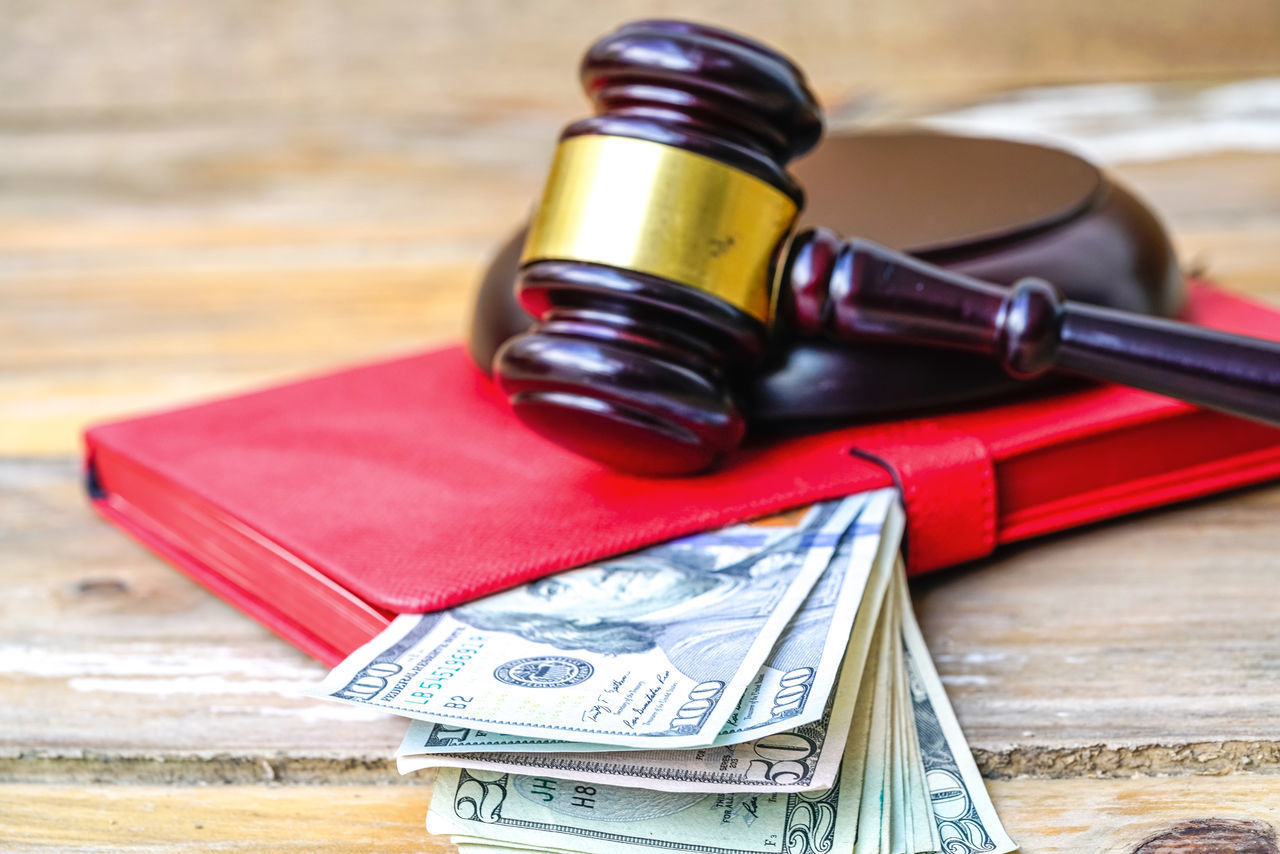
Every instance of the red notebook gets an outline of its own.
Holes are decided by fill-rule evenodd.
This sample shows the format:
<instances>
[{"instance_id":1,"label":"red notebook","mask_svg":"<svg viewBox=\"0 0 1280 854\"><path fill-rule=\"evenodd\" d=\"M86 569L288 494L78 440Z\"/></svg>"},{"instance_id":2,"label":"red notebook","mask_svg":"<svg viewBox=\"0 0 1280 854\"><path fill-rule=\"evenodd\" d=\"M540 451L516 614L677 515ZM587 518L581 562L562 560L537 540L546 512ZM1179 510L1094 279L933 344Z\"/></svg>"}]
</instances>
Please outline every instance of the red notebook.
<instances>
[{"instance_id":1,"label":"red notebook","mask_svg":"<svg viewBox=\"0 0 1280 854\"><path fill-rule=\"evenodd\" d=\"M378 632L397 613L439 609L559 570L678 536L838 495L890 485L896 473L905 492L910 570L920 572L984 556L997 545L1280 475L1280 431L1138 391L1106 386L949 415L862 426L747 448L718 473L683 479L646 479L615 473L563 451L525 430L510 414L498 393L458 347L362 367L207 404L96 427L86 434L89 490L101 513L214 592L330 665ZM1280 314L1208 286L1195 285L1187 318L1206 325L1264 337L1280 335Z\"/></svg>"}]
</instances>

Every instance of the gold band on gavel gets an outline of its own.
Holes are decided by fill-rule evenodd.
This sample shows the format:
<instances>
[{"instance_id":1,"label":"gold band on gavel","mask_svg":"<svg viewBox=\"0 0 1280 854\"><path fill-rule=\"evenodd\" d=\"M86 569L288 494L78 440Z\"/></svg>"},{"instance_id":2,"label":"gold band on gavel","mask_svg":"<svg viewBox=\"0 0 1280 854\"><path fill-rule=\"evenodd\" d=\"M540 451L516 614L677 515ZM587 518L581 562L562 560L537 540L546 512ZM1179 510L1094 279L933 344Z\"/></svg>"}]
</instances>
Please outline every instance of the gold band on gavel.
<instances>
[{"instance_id":1,"label":"gold band on gavel","mask_svg":"<svg viewBox=\"0 0 1280 854\"><path fill-rule=\"evenodd\" d=\"M577 136L559 144L540 206L532 222L520 264L541 260L570 260L596 263L642 272L708 292L766 322L770 312L770 266L780 242L788 235L799 209L790 197L761 179L705 156L655 142L615 136Z\"/></svg>"}]
</instances>

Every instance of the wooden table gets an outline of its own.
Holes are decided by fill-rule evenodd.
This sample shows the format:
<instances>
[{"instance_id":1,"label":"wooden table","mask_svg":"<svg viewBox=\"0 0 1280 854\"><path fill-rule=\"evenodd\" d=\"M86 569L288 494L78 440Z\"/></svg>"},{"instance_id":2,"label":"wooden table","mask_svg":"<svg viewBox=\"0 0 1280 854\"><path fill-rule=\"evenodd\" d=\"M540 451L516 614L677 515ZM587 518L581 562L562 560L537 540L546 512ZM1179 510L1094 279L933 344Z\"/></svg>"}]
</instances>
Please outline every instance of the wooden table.
<instances>
[{"instance_id":1,"label":"wooden table","mask_svg":"<svg viewBox=\"0 0 1280 854\"><path fill-rule=\"evenodd\" d=\"M316 664L93 517L81 492L77 436L88 421L241 389L362 359L410 351L461 335L477 275L504 229L519 220L535 192L561 113L533 111L498 127L480 118L440 126L384 128L381 137L330 120L259 119L83 131L55 125L5 134L8 186L0 200L0 848L11 850L447 851L422 830L430 780L397 777L389 759L402 731L400 721L293 696L323 672ZM1247 850L1231 838L1274 853L1280 796L1280 486L1252 489L1045 539L916 583L914 593L926 635L1002 817L1025 852ZM1119 164L1114 170L1155 204L1175 230L1180 256L1226 285L1280 306L1280 153L1174 154ZM1163 833L1192 847L1151 840Z\"/></svg>"}]
</instances>

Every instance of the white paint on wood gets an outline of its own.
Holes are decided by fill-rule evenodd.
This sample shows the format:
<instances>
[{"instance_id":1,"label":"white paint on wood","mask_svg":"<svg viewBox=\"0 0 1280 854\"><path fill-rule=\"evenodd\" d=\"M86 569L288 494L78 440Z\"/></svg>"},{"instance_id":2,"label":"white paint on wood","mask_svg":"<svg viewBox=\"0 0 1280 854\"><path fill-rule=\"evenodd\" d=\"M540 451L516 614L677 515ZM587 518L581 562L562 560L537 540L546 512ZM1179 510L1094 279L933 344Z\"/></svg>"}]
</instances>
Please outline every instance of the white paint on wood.
<instances>
[{"instance_id":1,"label":"white paint on wood","mask_svg":"<svg viewBox=\"0 0 1280 854\"><path fill-rule=\"evenodd\" d=\"M1102 164L1148 162L1227 152L1280 152L1280 77L1241 81L1207 89L1181 88L1167 84L1137 84L1115 83L1019 90L966 108L927 117L924 123L949 132L1020 139L1072 149Z\"/></svg>"},{"instance_id":2,"label":"white paint on wood","mask_svg":"<svg viewBox=\"0 0 1280 854\"><path fill-rule=\"evenodd\" d=\"M140 676L149 678L215 676L228 680L235 676L276 679L281 684L308 684L320 681L327 671L321 665L263 656L249 657L232 647L214 647L203 644L191 650L177 650L153 644L134 644L122 649L51 648L11 643L0 645L0 675L70 678L83 677L107 678Z\"/></svg>"}]
</instances>

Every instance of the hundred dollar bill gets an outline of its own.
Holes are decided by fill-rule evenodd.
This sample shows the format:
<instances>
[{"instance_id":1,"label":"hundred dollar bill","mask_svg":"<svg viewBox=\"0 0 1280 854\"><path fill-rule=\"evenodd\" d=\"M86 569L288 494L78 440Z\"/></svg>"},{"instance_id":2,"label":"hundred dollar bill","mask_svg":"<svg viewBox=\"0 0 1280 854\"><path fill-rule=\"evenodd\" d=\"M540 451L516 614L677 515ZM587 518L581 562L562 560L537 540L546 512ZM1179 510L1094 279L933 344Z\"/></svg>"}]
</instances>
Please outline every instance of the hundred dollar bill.
<instances>
[{"instance_id":1,"label":"hundred dollar bill","mask_svg":"<svg viewBox=\"0 0 1280 854\"><path fill-rule=\"evenodd\" d=\"M903 639L915 724L933 812L942 850L950 854L1006 854L1017 849L999 820L937 673L914 616L904 580L897 585L903 626Z\"/></svg>"},{"instance_id":2,"label":"hundred dollar bill","mask_svg":"<svg viewBox=\"0 0 1280 854\"><path fill-rule=\"evenodd\" d=\"M462 854L505 854L514 848L539 852L582 852L586 854L636 854L666 851L699 851L717 854L833 854L853 851L864 767L852 748L858 741L856 734L847 747L837 778L829 789L806 792L678 793L619 787L496 771L444 768L438 773L427 818L427 830L433 834L448 834ZM876 666L868 665L858 690L855 726L870 717ZM894 640L882 627L874 633L875 662ZM867 727L861 726L861 744L865 746ZM882 625L888 618L882 611L876 622Z\"/></svg>"},{"instance_id":3,"label":"hundred dollar bill","mask_svg":"<svg viewBox=\"0 0 1280 854\"><path fill-rule=\"evenodd\" d=\"M599 785L540 776L493 771L447 768L438 772L426 826L432 834L448 834L464 854L500 854L513 847L542 852L564 851L591 854L637 854L649 851L702 851L717 854L831 854L853 850L863 773L862 760L853 749L857 736L849 743L833 787L809 792L677 793ZM856 691L858 712L854 719L870 718L876 671L874 662L864 670L862 684ZM874 661L880 660L894 640L882 627L888 615L878 614ZM861 743L865 746L867 729L863 725Z\"/></svg>"},{"instance_id":4,"label":"hundred dollar bill","mask_svg":"<svg viewBox=\"0 0 1280 854\"><path fill-rule=\"evenodd\" d=\"M886 589L881 581L891 577L893 562L900 548L904 518L895 488L866 493L866 502L847 536L841 541L837 554L779 638L763 666L714 743L723 745L785 731L820 715L836 683L837 674L857 684L871 646L875 623ZM874 573L877 577L871 597L865 595Z\"/></svg>"},{"instance_id":5,"label":"hundred dollar bill","mask_svg":"<svg viewBox=\"0 0 1280 854\"><path fill-rule=\"evenodd\" d=\"M838 770L858 688L856 681L843 679L823 717L786 732L772 734L758 740L722 746L677 750L635 750L615 752L428 754L399 756L396 763L402 774L431 767L453 767L553 777L562 780L674 792L728 792L733 791L788 792L830 788Z\"/></svg>"},{"instance_id":6,"label":"hundred dollar bill","mask_svg":"<svg viewBox=\"0 0 1280 854\"><path fill-rule=\"evenodd\" d=\"M583 752L552 753L539 752L415 753L414 733L431 735L429 724L412 723L396 761L402 773L443 766L505 771L520 774L543 774L561 779L679 792L774 791L801 791L831 787L835 777L854 712L864 662L854 660L852 644L839 678L839 684L821 719L784 732L771 734L753 741L688 750ZM886 596L886 584L877 584L878 596L870 587L864 611L874 621ZM891 578L891 566L880 574Z\"/></svg>"},{"instance_id":7,"label":"hundred dollar bill","mask_svg":"<svg viewBox=\"0 0 1280 854\"><path fill-rule=\"evenodd\" d=\"M829 563L840 537L856 517L865 499L855 496L814 506L797 524L754 523L690 537L600 564L566 572L440 613L400 616L385 631L333 670L313 695L469 729L650 749L707 746L722 728L780 634Z\"/></svg>"},{"instance_id":8,"label":"hundred dollar bill","mask_svg":"<svg viewBox=\"0 0 1280 854\"><path fill-rule=\"evenodd\" d=\"M534 851L571 851L598 854L632 854L643 851L703 851L717 854L793 852L797 854L832 854L853 849L862 772L861 759L846 751L835 785L829 789L803 793L672 793L600 786L545 777L446 768L438 775L426 827L433 833L449 833L462 854L505 854L504 849L517 846ZM876 671L874 664L865 669L863 686L856 691L860 718L869 718ZM879 660L895 640L882 629L875 631L875 660Z\"/></svg>"},{"instance_id":9,"label":"hundred dollar bill","mask_svg":"<svg viewBox=\"0 0 1280 854\"><path fill-rule=\"evenodd\" d=\"M448 766L508 771L521 774L540 773L559 778L670 791L738 791L757 790L800 791L829 787L834 779L853 715L853 706L877 621L892 578L901 528L901 516L894 494L872 496L856 524L880 530L886 517L890 517L879 551L871 565L851 575L859 600L854 627L842 623L812 645L821 647L843 637L847 645L836 691L819 719L777 732L767 728L767 734L751 741L733 741L698 750L647 751L642 750L591 752L572 742L532 742L540 749L528 750L518 747L508 751L470 750L467 732L425 722L412 722L397 754L397 765L402 774L430 767ZM798 614L804 611L829 577L846 578L845 573L833 571L843 552L848 559L852 535L846 534L835 559ZM829 610L840 597L830 592L823 607ZM477 737L491 743L505 737L478 733ZM810 701L805 697L795 697L796 708ZM560 752L546 752L543 748L553 743ZM450 751L441 750L440 745L458 745ZM755 683L764 682L765 667ZM785 634L777 646L789 643Z\"/></svg>"},{"instance_id":10,"label":"hundred dollar bill","mask_svg":"<svg viewBox=\"0 0 1280 854\"><path fill-rule=\"evenodd\" d=\"M849 675L856 685L870 646L877 615L867 609L879 609L896 560L904 522L896 491L890 488L864 494L865 503L854 524L844 533L833 559L785 629L713 744L719 746L742 742L793 729L818 717L827 705L838 670L852 666L859 669ZM538 739L415 720L411 725L396 756L437 753L522 752L578 753L617 750L612 745L594 745L555 739Z\"/></svg>"},{"instance_id":11,"label":"hundred dollar bill","mask_svg":"<svg viewBox=\"0 0 1280 854\"><path fill-rule=\"evenodd\" d=\"M493 771L446 769L440 772L427 819L429 832L451 834L463 854L502 854L516 847L534 851L597 854L637 854L648 851L690 850L725 854L787 851L796 854L833 854L840 851L909 852L944 851L951 854L1007 854L1017 849L999 823L916 626L899 563L889 602L880 616L873 656L863 673L854 725L836 783L831 789L801 793L674 793L622 788ZM910 727L919 728L921 770L929 783L929 795L910 792L910 769L892 767L912 752L910 739L900 740L905 722L884 717L908 710L902 702L904 682L909 690ZM933 833L915 832L906 815L925 810L936 825Z\"/></svg>"}]
</instances>

